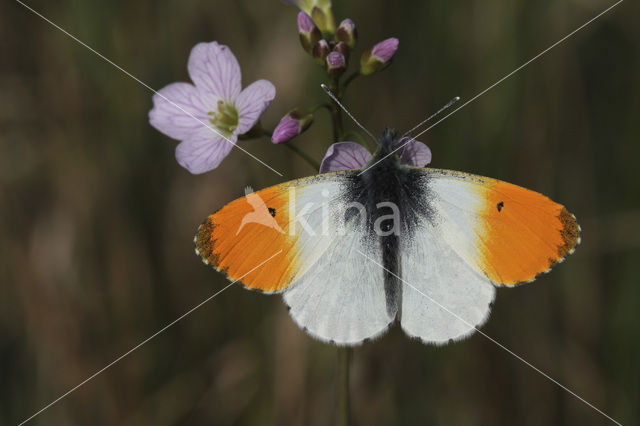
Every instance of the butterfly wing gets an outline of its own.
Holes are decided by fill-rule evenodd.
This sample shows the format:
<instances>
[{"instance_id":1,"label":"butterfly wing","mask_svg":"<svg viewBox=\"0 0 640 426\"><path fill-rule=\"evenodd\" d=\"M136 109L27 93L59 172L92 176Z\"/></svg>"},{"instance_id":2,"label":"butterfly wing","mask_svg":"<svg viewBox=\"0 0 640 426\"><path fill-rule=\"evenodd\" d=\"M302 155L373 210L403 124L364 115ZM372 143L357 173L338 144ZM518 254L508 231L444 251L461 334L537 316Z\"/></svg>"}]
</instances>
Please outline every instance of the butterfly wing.
<instances>
[{"instance_id":1,"label":"butterfly wing","mask_svg":"<svg viewBox=\"0 0 640 426\"><path fill-rule=\"evenodd\" d=\"M401 244L401 264L402 288L400 321L403 329L410 336L419 338L426 343L445 344L451 340L458 340L470 334L488 318L495 293L495 288L489 280L476 272L446 243L433 225L425 222L421 224L420 234Z\"/></svg>"},{"instance_id":2,"label":"butterfly wing","mask_svg":"<svg viewBox=\"0 0 640 426\"><path fill-rule=\"evenodd\" d=\"M574 216L563 207L541 194L498 180L457 172L432 169L420 169L419 178L424 191L423 200L417 200L416 209L419 220L419 231L403 242L401 254L403 283L401 320L403 329L409 334L433 343L442 343L468 335L487 318L494 295L493 284L510 286L532 280L539 274L545 272L573 251L580 240L579 227Z\"/></svg>"},{"instance_id":3,"label":"butterfly wing","mask_svg":"<svg viewBox=\"0 0 640 426\"><path fill-rule=\"evenodd\" d=\"M247 288L269 293L284 292L284 299L295 322L308 333L322 340L344 345L353 345L383 332L394 319L387 313L382 270L374 263L363 261L360 252L375 259L382 259L378 240L367 234L366 225L359 212L350 215L345 224L344 217L353 196L350 186L357 172L345 171L320 175L288 182L250 194L227 205L211 216L201 225L195 238L196 251L204 261L227 275L230 280L238 280Z\"/></svg>"},{"instance_id":4,"label":"butterfly wing","mask_svg":"<svg viewBox=\"0 0 640 426\"><path fill-rule=\"evenodd\" d=\"M379 261L382 257L380 245L378 239L365 237L366 229L357 229L358 225L352 222L346 224L350 230L344 235L335 235L322 260L315 263L283 296L292 317L296 323L308 333L321 340L340 345L354 345L383 333L395 319L395 313L391 314L387 310L384 286L383 270L377 264L364 259L363 255Z\"/></svg>"}]
</instances>

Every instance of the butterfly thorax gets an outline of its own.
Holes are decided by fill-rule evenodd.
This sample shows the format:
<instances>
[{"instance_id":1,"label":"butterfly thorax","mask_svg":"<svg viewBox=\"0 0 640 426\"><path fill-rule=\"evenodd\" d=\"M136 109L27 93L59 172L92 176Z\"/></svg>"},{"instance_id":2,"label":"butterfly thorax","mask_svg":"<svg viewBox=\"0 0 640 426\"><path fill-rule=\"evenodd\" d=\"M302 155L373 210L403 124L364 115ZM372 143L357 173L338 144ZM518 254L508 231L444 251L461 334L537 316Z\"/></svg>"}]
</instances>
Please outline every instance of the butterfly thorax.
<instances>
[{"instance_id":1,"label":"butterfly thorax","mask_svg":"<svg viewBox=\"0 0 640 426\"><path fill-rule=\"evenodd\" d=\"M392 129L386 128L379 141L379 147L371 161L363 169L364 171L354 176L350 186L351 194L354 200L366 206L368 230L368 237L381 246L385 271L385 289L388 313L394 317L398 312L400 294L398 281L400 240L406 241L411 238L419 220L416 216L418 211L428 211L424 209L417 209L415 204L424 199L424 187L416 170L401 164L399 157L394 151L396 144L396 132Z\"/></svg>"}]
</instances>

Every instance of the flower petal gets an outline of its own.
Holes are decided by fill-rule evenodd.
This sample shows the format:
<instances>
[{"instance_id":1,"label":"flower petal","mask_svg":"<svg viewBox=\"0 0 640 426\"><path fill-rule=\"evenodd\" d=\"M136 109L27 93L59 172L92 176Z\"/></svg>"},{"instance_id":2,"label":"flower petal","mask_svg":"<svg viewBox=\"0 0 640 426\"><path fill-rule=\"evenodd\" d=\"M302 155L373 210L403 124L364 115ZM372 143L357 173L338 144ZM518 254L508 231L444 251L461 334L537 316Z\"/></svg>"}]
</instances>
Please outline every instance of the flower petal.
<instances>
[{"instance_id":1,"label":"flower petal","mask_svg":"<svg viewBox=\"0 0 640 426\"><path fill-rule=\"evenodd\" d=\"M177 160L179 164L193 174L200 174L211 170L217 167L220 163L229 153L235 144L237 139L234 134L227 140L216 134L209 127L202 127L187 138L176 147L175 154Z\"/></svg>"},{"instance_id":2,"label":"flower petal","mask_svg":"<svg viewBox=\"0 0 640 426\"><path fill-rule=\"evenodd\" d=\"M153 96L153 100L154 106L149 113L149 118L150 124L158 130L172 138L180 140L185 138L208 122L206 112L211 109L211 106L206 104L196 87L188 83L179 82L171 84L163 88Z\"/></svg>"},{"instance_id":3,"label":"flower petal","mask_svg":"<svg viewBox=\"0 0 640 426\"><path fill-rule=\"evenodd\" d=\"M235 56L227 46L221 45L214 41L210 43L199 43L192 48L188 63L188 71L190 76L197 88L208 93L215 98L227 101L233 101L241 90L241 73L239 65Z\"/></svg>"},{"instance_id":4,"label":"flower petal","mask_svg":"<svg viewBox=\"0 0 640 426\"><path fill-rule=\"evenodd\" d=\"M273 84L267 80L258 80L247 87L240 93L235 102L235 106L238 111L239 117L238 127L235 132L238 134L243 134L250 130L258 120L275 96L276 90Z\"/></svg>"},{"instance_id":5,"label":"flower petal","mask_svg":"<svg viewBox=\"0 0 640 426\"><path fill-rule=\"evenodd\" d=\"M398 154L402 163L417 167L424 167L431 162L432 155L430 149L425 144L415 140L411 140L405 137L401 139L397 142L397 146L403 147L399 149Z\"/></svg>"},{"instance_id":6,"label":"flower petal","mask_svg":"<svg viewBox=\"0 0 640 426\"><path fill-rule=\"evenodd\" d=\"M319 173L326 173L328 172L362 168L372 157L371 153L360 144L353 142L339 142L331 145L326 153L321 165Z\"/></svg>"}]
</instances>

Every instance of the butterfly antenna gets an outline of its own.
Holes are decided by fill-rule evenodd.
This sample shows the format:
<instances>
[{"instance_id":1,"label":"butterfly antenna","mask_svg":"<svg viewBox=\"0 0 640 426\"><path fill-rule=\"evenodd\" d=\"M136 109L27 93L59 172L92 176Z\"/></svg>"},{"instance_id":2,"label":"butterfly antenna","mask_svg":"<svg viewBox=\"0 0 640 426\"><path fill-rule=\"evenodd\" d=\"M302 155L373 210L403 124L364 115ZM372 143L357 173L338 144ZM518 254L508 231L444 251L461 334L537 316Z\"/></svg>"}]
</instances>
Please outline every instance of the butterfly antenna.
<instances>
[{"instance_id":1,"label":"butterfly antenna","mask_svg":"<svg viewBox=\"0 0 640 426\"><path fill-rule=\"evenodd\" d=\"M436 112L403 134L401 138L405 137L428 122L441 113L450 107L461 99L458 95L452 99L445 105Z\"/></svg>"},{"instance_id":2,"label":"butterfly antenna","mask_svg":"<svg viewBox=\"0 0 640 426\"><path fill-rule=\"evenodd\" d=\"M329 88L329 87L324 84L320 84L322 88L337 105L350 117L352 121L373 139L378 144L378 139L367 129L355 119L355 118L337 98Z\"/></svg>"}]
</instances>

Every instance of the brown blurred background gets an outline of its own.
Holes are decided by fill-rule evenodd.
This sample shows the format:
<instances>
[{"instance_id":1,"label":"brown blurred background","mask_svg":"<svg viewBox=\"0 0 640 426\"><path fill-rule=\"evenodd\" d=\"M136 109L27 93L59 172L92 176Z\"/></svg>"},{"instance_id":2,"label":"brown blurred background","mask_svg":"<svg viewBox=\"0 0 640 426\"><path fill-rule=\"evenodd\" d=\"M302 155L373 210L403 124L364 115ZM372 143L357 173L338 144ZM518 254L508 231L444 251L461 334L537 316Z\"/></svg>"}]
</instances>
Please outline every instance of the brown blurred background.
<instances>
[{"instance_id":1,"label":"brown blurred background","mask_svg":"<svg viewBox=\"0 0 640 426\"><path fill-rule=\"evenodd\" d=\"M263 140L242 142L242 146L286 175L283 179L235 149L216 171L193 177L174 161L175 142L151 128L146 117L152 101L148 90L16 3L0 2L0 424L15 425L225 285L226 280L194 256L192 238L197 226L209 213L241 195L245 184L259 188L315 172L284 148ZM573 256L531 285L499 290L494 310L484 331L625 425L640 424L640 180L637 173L640 154L640 32L638 3L628 1L438 126L421 138L433 149L433 167L463 170L506 180L545 193L574 211L583 228L583 241ZM167 425L182 424L255 425L332 424L336 417L336 348L313 341L294 326L278 296L263 296L234 286L33 420L37 425ZM457 94L467 100L613 3L601 0L539 1L512 0L384 2L334 1L337 18L352 17L360 31L360 49L392 35L401 39L396 61L387 71L354 82L344 102L375 134L386 124L406 130ZM213 39L230 46L242 66L244 84L266 77L279 91L262 122L272 128L288 109L323 102L323 73L299 47L295 26L296 9L276 1L32 1L27 3L156 89L187 78L186 63L192 45ZM357 425L610 425L605 418L480 335L445 347L432 347L407 339L397 326L383 338L354 350L351 381L353 423ZM295 143L320 160L330 141L329 119L321 111L315 125Z\"/></svg>"}]
</instances>

